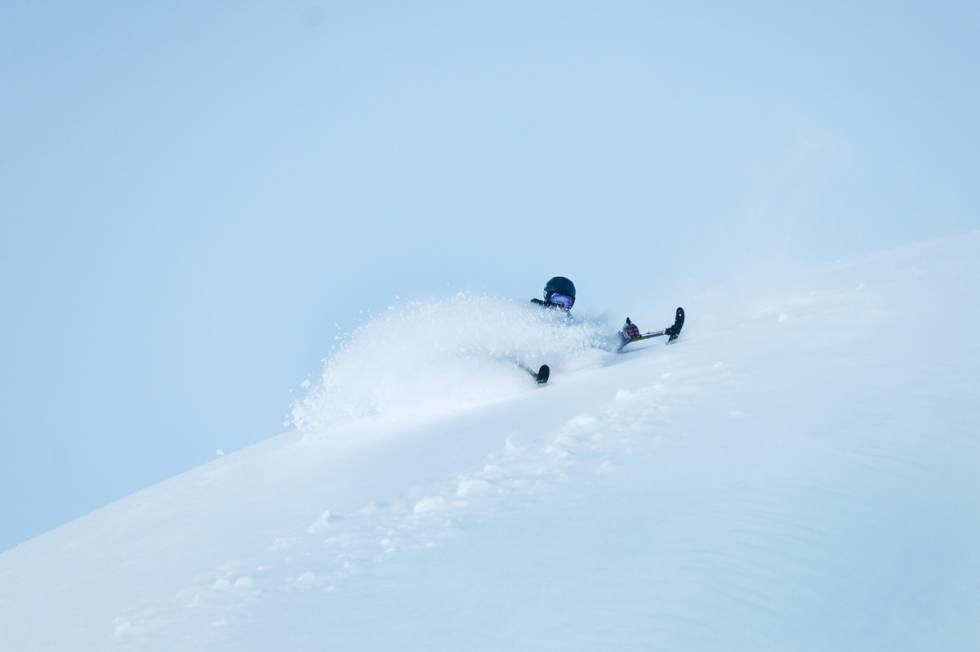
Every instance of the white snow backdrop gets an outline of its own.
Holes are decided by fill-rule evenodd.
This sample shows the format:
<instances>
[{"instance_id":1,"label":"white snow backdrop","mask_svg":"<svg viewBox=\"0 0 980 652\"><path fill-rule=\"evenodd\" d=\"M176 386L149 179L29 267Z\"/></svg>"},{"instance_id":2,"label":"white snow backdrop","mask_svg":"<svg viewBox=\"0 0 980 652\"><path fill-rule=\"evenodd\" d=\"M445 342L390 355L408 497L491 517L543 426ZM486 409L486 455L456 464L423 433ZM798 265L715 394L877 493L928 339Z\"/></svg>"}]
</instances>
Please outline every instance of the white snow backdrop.
<instances>
[{"instance_id":1,"label":"white snow backdrop","mask_svg":"<svg viewBox=\"0 0 980 652\"><path fill-rule=\"evenodd\" d=\"M0 635L10 650L778 650L975 650L980 644L980 413L977 287L980 283L980 234L920 244L783 277L779 291L730 290L690 297L687 329L674 347L654 343L620 355L591 350L601 319L564 330L531 306L469 295L395 306L357 332L326 364L323 377L294 408L301 430L283 434L135 494L0 556ZM541 388L497 354L553 362L553 381ZM660 326L672 306L654 304L634 317L642 326Z\"/></svg>"},{"instance_id":2,"label":"white snow backdrop","mask_svg":"<svg viewBox=\"0 0 980 652\"><path fill-rule=\"evenodd\" d=\"M980 225L980 11L975 3L788 3L516 2L216 2L202 3L0 2L0 649L174 649L364 647L642 647L869 648L976 647L975 496L967 474L975 465L975 234ZM644 327L661 328L678 303L692 314L683 345L609 357L590 348L631 315ZM578 326L564 331L524 303L553 274L569 274L579 286ZM555 363L554 385L532 389L506 359ZM296 422L305 429L247 449ZM151 486L235 450L216 463Z\"/></svg>"}]
</instances>

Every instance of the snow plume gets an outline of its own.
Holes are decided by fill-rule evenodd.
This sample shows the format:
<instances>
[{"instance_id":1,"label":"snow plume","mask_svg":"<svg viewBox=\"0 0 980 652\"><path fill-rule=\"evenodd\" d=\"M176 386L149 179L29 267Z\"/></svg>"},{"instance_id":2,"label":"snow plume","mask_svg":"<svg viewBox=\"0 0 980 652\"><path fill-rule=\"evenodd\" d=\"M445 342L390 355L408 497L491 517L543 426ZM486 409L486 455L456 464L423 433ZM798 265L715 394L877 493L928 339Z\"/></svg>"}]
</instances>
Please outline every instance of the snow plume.
<instances>
[{"instance_id":1,"label":"snow plume","mask_svg":"<svg viewBox=\"0 0 980 652\"><path fill-rule=\"evenodd\" d=\"M341 422L372 416L401 419L446 413L462 407L492 402L531 388L529 376L519 365L535 368L542 364L565 369L594 364L602 348L609 348L611 327L600 322L567 318L563 313L490 297L466 294L444 299L414 301L392 307L357 330L341 348L327 360L322 378L306 397L292 405L293 424L304 433L322 432Z\"/></svg>"}]
</instances>

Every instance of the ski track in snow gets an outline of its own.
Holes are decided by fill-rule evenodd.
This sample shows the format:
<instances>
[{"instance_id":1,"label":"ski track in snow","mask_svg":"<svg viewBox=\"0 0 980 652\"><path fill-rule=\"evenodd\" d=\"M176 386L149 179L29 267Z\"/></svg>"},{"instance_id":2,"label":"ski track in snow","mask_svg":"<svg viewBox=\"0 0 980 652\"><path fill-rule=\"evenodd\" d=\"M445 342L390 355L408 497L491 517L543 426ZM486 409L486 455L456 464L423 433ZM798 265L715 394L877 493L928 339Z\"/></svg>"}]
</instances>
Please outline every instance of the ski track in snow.
<instances>
[{"instance_id":1,"label":"ski track in snow","mask_svg":"<svg viewBox=\"0 0 980 652\"><path fill-rule=\"evenodd\" d=\"M662 373L658 381L646 387L618 391L596 414L585 412L570 418L558 432L516 441L514 436L507 436L503 447L489 454L478 467L456 473L435 485L413 488L412 492L389 503L371 503L352 513L340 514L325 508L304 530L285 532L270 542L268 549L248 560L231 560L200 574L194 584L178 590L171 600L153 601L123 610L115 622L115 639L124 645L157 637L160 629L176 623L185 626L183 612L190 610L213 627L226 627L247 616L259 601L298 591L342 592L349 577L378 565L398 554L438 546L463 534L470 523L491 518L502 510L522 508L544 499L562 483L578 482L583 476L613 474L622 457L637 447L649 447L662 439L660 425L665 424L674 406L696 392L702 384L728 382L731 375L720 362L703 369L689 369L683 374Z\"/></svg>"}]
</instances>

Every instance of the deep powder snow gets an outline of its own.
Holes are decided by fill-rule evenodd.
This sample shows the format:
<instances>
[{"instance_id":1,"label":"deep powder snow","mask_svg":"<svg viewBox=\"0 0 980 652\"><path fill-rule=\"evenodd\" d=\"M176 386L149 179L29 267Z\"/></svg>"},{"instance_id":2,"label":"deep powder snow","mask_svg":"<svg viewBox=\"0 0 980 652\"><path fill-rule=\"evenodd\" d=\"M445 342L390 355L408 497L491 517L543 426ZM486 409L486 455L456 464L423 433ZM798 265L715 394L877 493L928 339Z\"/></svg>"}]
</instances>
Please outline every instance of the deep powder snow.
<instances>
[{"instance_id":1,"label":"deep powder snow","mask_svg":"<svg viewBox=\"0 0 980 652\"><path fill-rule=\"evenodd\" d=\"M326 364L323 377L293 409L298 429L156 485L0 555L0 639L4 650L701 650L974 650L980 648L980 418L978 414L980 233L784 276L779 290L743 283L745 299L723 292L691 293L684 336L676 346L651 343L621 356L595 348L615 327L586 319L571 325L520 303L468 295L399 305L367 324ZM553 382L538 388L510 360L555 365Z\"/></svg>"}]
</instances>

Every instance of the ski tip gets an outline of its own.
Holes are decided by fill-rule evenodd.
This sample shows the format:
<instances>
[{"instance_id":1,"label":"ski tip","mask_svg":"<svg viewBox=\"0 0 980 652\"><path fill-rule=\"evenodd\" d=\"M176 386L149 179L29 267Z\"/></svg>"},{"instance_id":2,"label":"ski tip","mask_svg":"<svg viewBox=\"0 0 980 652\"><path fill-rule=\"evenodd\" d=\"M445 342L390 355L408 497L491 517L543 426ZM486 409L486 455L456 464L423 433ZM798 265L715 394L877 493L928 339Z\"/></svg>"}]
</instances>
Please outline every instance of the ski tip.
<instances>
[{"instance_id":1,"label":"ski tip","mask_svg":"<svg viewBox=\"0 0 980 652\"><path fill-rule=\"evenodd\" d=\"M678 338L683 328L685 320L685 312L683 307L678 306L676 309L674 324L664 332L669 336L666 342L667 345L674 343Z\"/></svg>"},{"instance_id":2,"label":"ski tip","mask_svg":"<svg viewBox=\"0 0 980 652\"><path fill-rule=\"evenodd\" d=\"M540 384L547 383L550 377L550 367L547 365L541 365L535 377L536 381Z\"/></svg>"}]
</instances>

